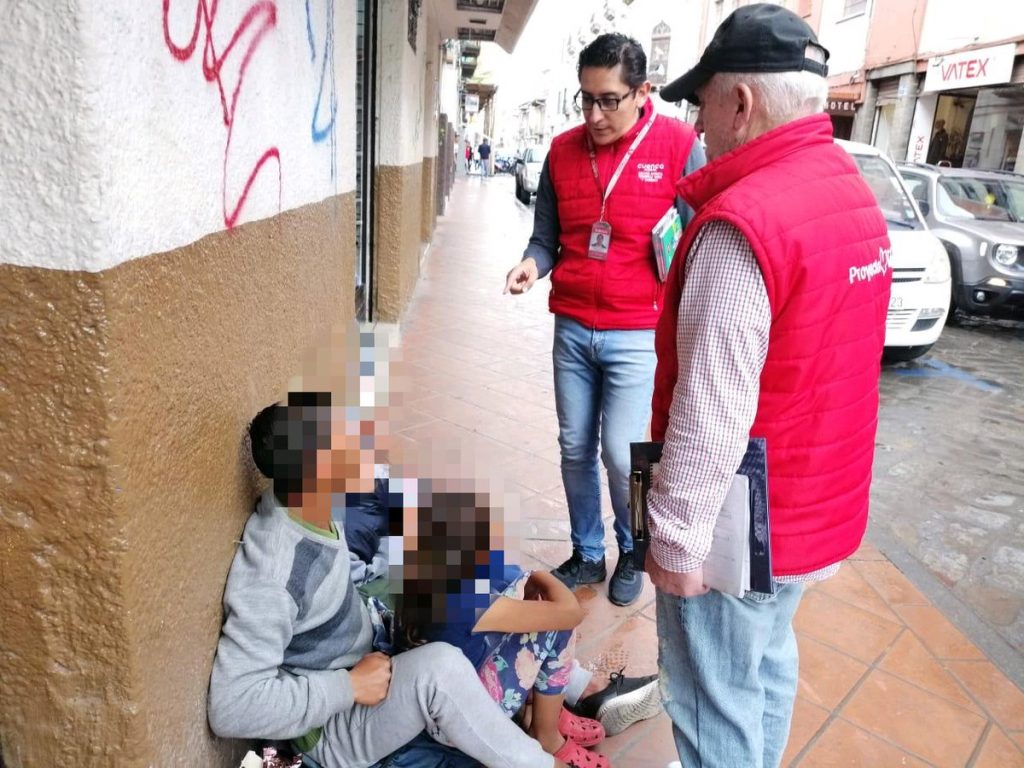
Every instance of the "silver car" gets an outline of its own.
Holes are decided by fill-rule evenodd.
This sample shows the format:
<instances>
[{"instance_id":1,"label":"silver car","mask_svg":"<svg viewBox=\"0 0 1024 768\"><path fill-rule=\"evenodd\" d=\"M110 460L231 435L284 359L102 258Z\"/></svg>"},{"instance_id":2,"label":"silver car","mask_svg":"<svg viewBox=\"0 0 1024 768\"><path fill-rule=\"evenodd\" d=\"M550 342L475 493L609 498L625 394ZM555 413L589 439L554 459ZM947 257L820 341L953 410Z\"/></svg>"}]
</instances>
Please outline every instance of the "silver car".
<instances>
[{"instance_id":1,"label":"silver car","mask_svg":"<svg viewBox=\"0 0 1024 768\"><path fill-rule=\"evenodd\" d=\"M952 306L968 313L995 315L1024 315L1024 176L1010 173L919 164L901 164L899 170L907 187L916 200L931 230L942 242L949 256L953 279L952 288Z\"/></svg>"},{"instance_id":2,"label":"silver car","mask_svg":"<svg viewBox=\"0 0 1024 768\"><path fill-rule=\"evenodd\" d=\"M541 146L532 146L525 149L517 159L515 169L516 187L515 191L517 199L525 204L529 204L531 197L536 194L543 164L549 148Z\"/></svg>"}]
</instances>

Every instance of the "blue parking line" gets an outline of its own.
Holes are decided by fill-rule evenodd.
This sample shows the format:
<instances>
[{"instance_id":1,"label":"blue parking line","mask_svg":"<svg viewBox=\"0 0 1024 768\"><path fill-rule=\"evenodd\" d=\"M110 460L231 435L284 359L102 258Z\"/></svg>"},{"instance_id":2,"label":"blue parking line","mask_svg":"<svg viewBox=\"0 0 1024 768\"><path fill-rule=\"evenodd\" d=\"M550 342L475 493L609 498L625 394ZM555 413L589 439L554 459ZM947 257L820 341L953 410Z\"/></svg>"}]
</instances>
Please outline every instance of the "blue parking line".
<instances>
[{"instance_id":1,"label":"blue parking line","mask_svg":"<svg viewBox=\"0 0 1024 768\"><path fill-rule=\"evenodd\" d=\"M927 359L911 367L895 367L889 369L893 374L910 377L937 378L944 378L962 382L986 392L1002 391L1002 386L995 382L980 378L964 370L950 364L934 359Z\"/></svg>"}]
</instances>

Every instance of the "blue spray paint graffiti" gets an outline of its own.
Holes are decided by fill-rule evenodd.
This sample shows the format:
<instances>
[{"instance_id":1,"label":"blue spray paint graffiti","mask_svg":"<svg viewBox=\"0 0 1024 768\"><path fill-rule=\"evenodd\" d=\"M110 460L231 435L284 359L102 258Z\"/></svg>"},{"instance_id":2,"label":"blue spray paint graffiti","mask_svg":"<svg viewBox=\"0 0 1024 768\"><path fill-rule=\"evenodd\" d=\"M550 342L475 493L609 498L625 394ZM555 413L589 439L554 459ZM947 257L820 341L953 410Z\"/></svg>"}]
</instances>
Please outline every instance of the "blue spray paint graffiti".
<instances>
[{"instance_id":1,"label":"blue spray paint graffiti","mask_svg":"<svg viewBox=\"0 0 1024 768\"><path fill-rule=\"evenodd\" d=\"M331 160L330 164L331 178L336 179L337 138L336 133L337 101L334 50L334 0L326 0L326 22L319 81L316 100L311 121L311 137L313 142L317 144L329 141ZM317 50L313 27L311 0L306 0L305 5L307 20L307 39L310 50L311 62L315 63L317 59ZM320 116L325 94L325 89L329 91L329 115L325 117Z\"/></svg>"}]
</instances>

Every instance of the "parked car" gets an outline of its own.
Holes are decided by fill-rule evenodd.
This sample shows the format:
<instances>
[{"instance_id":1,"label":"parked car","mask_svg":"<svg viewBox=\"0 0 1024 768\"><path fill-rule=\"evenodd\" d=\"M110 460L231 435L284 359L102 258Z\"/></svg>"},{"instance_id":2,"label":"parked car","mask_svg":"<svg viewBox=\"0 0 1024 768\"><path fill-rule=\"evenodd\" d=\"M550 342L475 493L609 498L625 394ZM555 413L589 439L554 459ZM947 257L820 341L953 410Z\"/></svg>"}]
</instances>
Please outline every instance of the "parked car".
<instances>
[{"instance_id":1,"label":"parked car","mask_svg":"<svg viewBox=\"0 0 1024 768\"><path fill-rule=\"evenodd\" d=\"M945 167L922 164L901 164L899 170L931 229L941 239L950 259L953 279L952 306L967 313L1024 316L1024 176L1003 172Z\"/></svg>"},{"instance_id":2,"label":"parked car","mask_svg":"<svg viewBox=\"0 0 1024 768\"><path fill-rule=\"evenodd\" d=\"M531 197L536 194L541 171L549 148L541 146L532 146L526 148L516 160L515 174L516 182L516 197L525 204L529 204Z\"/></svg>"},{"instance_id":3,"label":"parked car","mask_svg":"<svg viewBox=\"0 0 1024 768\"><path fill-rule=\"evenodd\" d=\"M886 220L892 249L889 265L892 270L892 288L886 323L885 359L892 362L912 360L927 352L941 335L949 309L951 282L949 260L941 242L929 229L913 199L892 162L874 147L865 144L836 140L837 144L850 153L875 196Z\"/></svg>"}]
</instances>

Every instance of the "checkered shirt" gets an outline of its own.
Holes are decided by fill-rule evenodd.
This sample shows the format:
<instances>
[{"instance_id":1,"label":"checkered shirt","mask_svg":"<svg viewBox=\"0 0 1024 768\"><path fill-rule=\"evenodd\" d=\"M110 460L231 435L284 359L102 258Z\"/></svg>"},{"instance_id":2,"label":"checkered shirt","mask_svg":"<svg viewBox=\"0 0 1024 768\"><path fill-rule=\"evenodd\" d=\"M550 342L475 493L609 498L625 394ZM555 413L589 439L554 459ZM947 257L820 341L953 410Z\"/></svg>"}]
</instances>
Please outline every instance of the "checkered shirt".
<instances>
[{"instance_id":1,"label":"checkered shirt","mask_svg":"<svg viewBox=\"0 0 1024 768\"><path fill-rule=\"evenodd\" d=\"M772 314L760 268L749 243L738 229L725 222L713 221L701 227L686 258L677 324L678 377L673 394L660 469L648 496L652 553L659 565L672 572L693 571L702 565L710 549L714 527L729 487L746 450L759 399L759 381L766 358ZM834 574L840 567L837 563L815 572L775 579L780 582L821 580Z\"/></svg>"}]
</instances>

